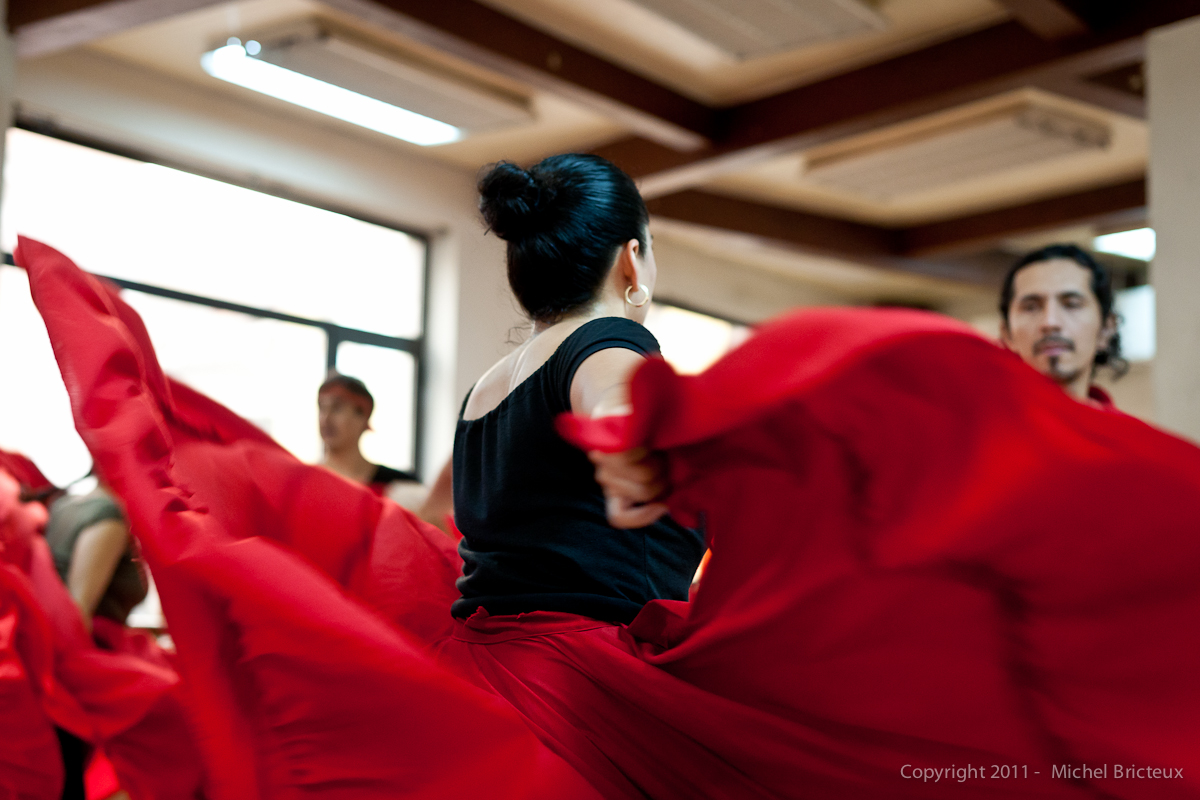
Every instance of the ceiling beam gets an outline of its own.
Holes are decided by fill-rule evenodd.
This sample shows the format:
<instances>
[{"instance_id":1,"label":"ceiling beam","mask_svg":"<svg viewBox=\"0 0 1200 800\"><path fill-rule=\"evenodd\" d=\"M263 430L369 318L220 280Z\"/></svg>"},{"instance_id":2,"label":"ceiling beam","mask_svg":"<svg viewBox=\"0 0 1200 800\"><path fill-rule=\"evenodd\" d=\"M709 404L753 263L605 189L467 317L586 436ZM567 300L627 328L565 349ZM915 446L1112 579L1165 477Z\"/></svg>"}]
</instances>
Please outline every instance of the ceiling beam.
<instances>
[{"instance_id":1,"label":"ceiling beam","mask_svg":"<svg viewBox=\"0 0 1200 800\"><path fill-rule=\"evenodd\" d=\"M7 26L14 36L16 52L19 58L30 58L64 50L138 26L216 4L221 0L7 0Z\"/></svg>"},{"instance_id":2,"label":"ceiling beam","mask_svg":"<svg viewBox=\"0 0 1200 800\"><path fill-rule=\"evenodd\" d=\"M901 247L897 232L883 228L701 191L687 190L648 200L646 206L652 215L703 226L722 229L786 243L810 252L868 260L891 257Z\"/></svg>"},{"instance_id":3,"label":"ceiling beam","mask_svg":"<svg viewBox=\"0 0 1200 800\"><path fill-rule=\"evenodd\" d=\"M1016 21L1041 38L1051 41L1055 41L1089 33L1089 27L1072 9L1059 0L998 0L999 4L1008 10Z\"/></svg>"},{"instance_id":4,"label":"ceiling beam","mask_svg":"<svg viewBox=\"0 0 1200 800\"><path fill-rule=\"evenodd\" d=\"M981 250L1009 237L1078 224L1104 224L1144 214L1146 205L1146 184L1143 178L1010 207L910 228L903 231L901 237L901 250L905 256L922 257Z\"/></svg>"},{"instance_id":5,"label":"ceiling beam","mask_svg":"<svg viewBox=\"0 0 1200 800\"><path fill-rule=\"evenodd\" d=\"M1022 86L1043 86L1137 113L1140 101L1083 84L1082 78L1133 63L1142 56L1142 31L1200 12L1200 0L1160 0L1138 4L1133 20L1101 32L1049 43L1017 22L1010 22L728 110L711 108L473 0L323 0L361 19L591 108L635 131L635 136L598 149L638 178L646 197L669 194L770 157L959 105ZM21 54L42 53L210 4L215 0L9 0L9 19Z\"/></svg>"},{"instance_id":6,"label":"ceiling beam","mask_svg":"<svg viewBox=\"0 0 1200 800\"><path fill-rule=\"evenodd\" d=\"M447 53L588 107L669 150L687 151L705 147L713 130L715 110L473 0L327 0L325 4L342 10L362 20L415 39ZM9 0L7 20L15 39L18 56L24 58L46 55L175 15L217 4L220 0Z\"/></svg>"},{"instance_id":7,"label":"ceiling beam","mask_svg":"<svg viewBox=\"0 0 1200 800\"><path fill-rule=\"evenodd\" d=\"M341 9L365 21L415 39L447 53L591 108L669 150L688 152L705 147L713 131L714 109L473 0L325 0L325 4Z\"/></svg>"},{"instance_id":8,"label":"ceiling beam","mask_svg":"<svg viewBox=\"0 0 1200 800\"><path fill-rule=\"evenodd\" d=\"M766 159L1024 87L1038 87L1098 103L1123 113L1144 113L1144 102L1084 84L1087 77L1136 63L1144 56L1143 34L1148 29L1200 14L1200 0L1161 0L1135 4L1126 19L1098 28L1098 32L1053 42L1040 38L1018 22L1009 22L721 112L712 146L689 153L673 152L641 137L630 137L594 150L617 163L639 181L644 195L652 197L694 187L724 173L737 170Z\"/></svg>"},{"instance_id":9,"label":"ceiling beam","mask_svg":"<svg viewBox=\"0 0 1200 800\"><path fill-rule=\"evenodd\" d=\"M769 240L809 254L828 256L884 267L989 284L994 277L974 269L954 271L953 263L943 263L940 269L930 260L981 253L1007 238L1068 225L1117 223L1144 217L1146 201L1145 181L1140 179L929 224L904 228L890 228L863 224L701 191L687 190L648 200L646 205L653 216Z\"/></svg>"}]
</instances>

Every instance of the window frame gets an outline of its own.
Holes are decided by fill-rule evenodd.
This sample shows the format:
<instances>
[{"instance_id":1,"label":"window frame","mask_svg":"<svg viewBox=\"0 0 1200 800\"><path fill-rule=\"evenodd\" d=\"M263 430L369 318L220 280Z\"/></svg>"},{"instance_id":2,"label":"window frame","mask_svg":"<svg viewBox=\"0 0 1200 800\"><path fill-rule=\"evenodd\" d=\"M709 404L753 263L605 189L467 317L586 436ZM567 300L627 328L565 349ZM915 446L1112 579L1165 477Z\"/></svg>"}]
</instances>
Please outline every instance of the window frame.
<instances>
[{"instance_id":1,"label":"window frame","mask_svg":"<svg viewBox=\"0 0 1200 800\"><path fill-rule=\"evenodd\" d=\"M164 157L152 152L66 129L55 123L23 115L18 111L11 127L124 158L157 165L337 214L402 233L419 240L424 245L424 256L421 268L421 318L420 335L416 338L394 337L308 318L119 278L93 273L123 289L246 315L320 328L326 334L326 369L335 370L338 346L343 342L351 342L408 352L414 361L412 467L414 473L421 475L424 465L424 443L421 433L427 416L424 401L428 371L426 363L430 276L432 260L430 233L303 194L281 184L249 177L240 179L218 171L198 168L183 161ZM15 266L12 254L3 253L4 264Z\"/></svg>"}]
</instances>

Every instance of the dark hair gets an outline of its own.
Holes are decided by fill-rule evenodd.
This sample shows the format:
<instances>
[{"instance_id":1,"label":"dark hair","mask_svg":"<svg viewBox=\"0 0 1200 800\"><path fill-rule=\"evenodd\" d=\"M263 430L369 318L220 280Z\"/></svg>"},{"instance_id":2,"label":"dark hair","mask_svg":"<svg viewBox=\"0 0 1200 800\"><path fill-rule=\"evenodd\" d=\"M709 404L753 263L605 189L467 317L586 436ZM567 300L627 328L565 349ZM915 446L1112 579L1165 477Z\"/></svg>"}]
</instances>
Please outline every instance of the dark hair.
<instances>
[{"instance_id":1,"label":"dark hair","mask_svg":"<svg viewBox=\"0 0 1200 800\"><path fill-rule=\"evenodd\" d=\"M632 179L605 158L585 154L566 154L549 157L527 170L507 161L492 165L479 181L480 209L489 230L507 242L507 268L510 287L528 314L537 321L551 321L594 300L610 269L618 249L632 239L645 251L648 212Z\"/></svg>"},{"instance_id":2,"label":"dark hair","mask_svg":"<svg viewBox=\"0 0 1200 800\"><path fill-rule=\"evenodd\" d=\"M1053 244L1027 254L1015 263L1006 274L1000 295L999 308L1004 324L1008 325L1010 307L1014 299L1016 274L1022 269L1032 264L1057 259L1069 259L1091 272L1090 288L1099 305L1102 325L1114 316L1114 295L1111 276L1108 270L1096 261L1090 254L1073 244ZM1128 362L1122 357L1119 333L1114 331L1105 348L1096 352L1093 367L1108 366L1118 378L1129 370Z\"/></svg>"},{"instance_id":3,"label":"dark hair","mask_svg":"<svg viewBox=\"0 0 1200 800\"><path fill-rule=\"evenodd\" d=\"M367 414L369 418L374 406L374 401L373 397L363 382L359 379L333 372L329 376L321 385L318 391L318 395L334 388L341 388L353 395L359 396L367 400L368 410Z\"/></svg>"}]
</instances>

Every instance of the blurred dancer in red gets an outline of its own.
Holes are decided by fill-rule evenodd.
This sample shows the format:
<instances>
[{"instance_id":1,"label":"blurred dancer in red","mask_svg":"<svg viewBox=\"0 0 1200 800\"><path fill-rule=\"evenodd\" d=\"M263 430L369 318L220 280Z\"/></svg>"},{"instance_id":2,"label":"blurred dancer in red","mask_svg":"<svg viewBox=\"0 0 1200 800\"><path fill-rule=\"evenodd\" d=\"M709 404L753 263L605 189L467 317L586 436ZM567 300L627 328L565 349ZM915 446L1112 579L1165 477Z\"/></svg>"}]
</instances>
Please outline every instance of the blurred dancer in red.
<instances>
[{"instance_id":1,"label":"blurred dancer in red","mask_svg":"<svg viewBox=\"0 0 1200 800\"><path fill-rule=\"evenodd\" d=\"M56 573L55 559L41 533L49 515L39 503L19 501L18 483L0 466L0 730L4 730L4 747L0 749L0 794L21 798L84 798L131 797L135 800L189 800L199 796L200 768L190 733L183 720L177 676L157 646L128 633L119 622L97 618L94 631ZM96 548L86 547L73 552L79 574L89 573L98 589L97 611L114 615L111 596L112 571L95 562ZM31 473L22 469L23 491ZM50 752L45 745L47 730L54 747Z\"/></svg>"}]
</instances>

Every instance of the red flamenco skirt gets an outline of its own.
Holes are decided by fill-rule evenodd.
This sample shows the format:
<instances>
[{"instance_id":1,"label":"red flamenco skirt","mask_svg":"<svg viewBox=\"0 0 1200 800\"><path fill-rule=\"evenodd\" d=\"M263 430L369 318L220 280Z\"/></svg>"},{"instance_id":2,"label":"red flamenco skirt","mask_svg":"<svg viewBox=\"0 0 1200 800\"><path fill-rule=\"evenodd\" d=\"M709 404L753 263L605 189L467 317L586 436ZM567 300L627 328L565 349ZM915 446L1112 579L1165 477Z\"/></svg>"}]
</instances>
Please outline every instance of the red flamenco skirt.
<instances>
[{"instance_id":1,"label":"red flamenco skirt","mask_svg":"<svg viewBox=\"0 0 1200 800\"><path fill-rule=\"evenodd\" d=\"M454 621L447 614L460 564L448 537L360 487L298 463L256 428L162 375L141 322L111 289L44 245L22 239L16 260L27 269L72 398L77 424L106 479L123 499L161 592L213 798L374 797L637 798L1200 797L1200 449L1129 418L1078 404L1017 360L953 321L913 311L817 310L772 322L702 376L682 377L652 360L634 376L632 416L600 422L565 418L562 433L583 447L614 450L641 444L669 453L672 514L707 531L713 555L692 603L651 602L629 627L549 612Z\"/></svg>"},{"instance_id":2,"label":"red flamenco skirt","mask_svg":"<svg viewBox=\"0 0 1200 800\"><path fill-rule=\"evenodd\" d=\"M198 795L201 765L182 709L179 677L156 644L106 619L95 619L97 639L105 641L102 649L88 636L78 610L56 572L48 546L39 533L47 514L40 504L19 502L18 485L5 469L0 472L0 798L57 800L62 794L65 775L56 727L91 745L88 797L104 798L123 787L134 800L187 800Z\"/></svg>"}]
</instances>

